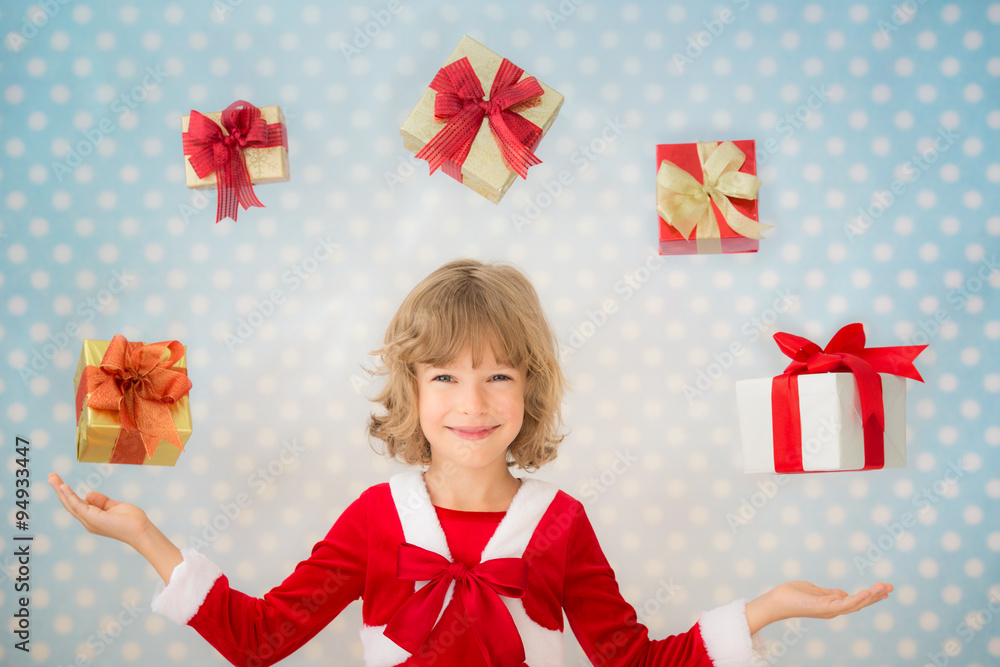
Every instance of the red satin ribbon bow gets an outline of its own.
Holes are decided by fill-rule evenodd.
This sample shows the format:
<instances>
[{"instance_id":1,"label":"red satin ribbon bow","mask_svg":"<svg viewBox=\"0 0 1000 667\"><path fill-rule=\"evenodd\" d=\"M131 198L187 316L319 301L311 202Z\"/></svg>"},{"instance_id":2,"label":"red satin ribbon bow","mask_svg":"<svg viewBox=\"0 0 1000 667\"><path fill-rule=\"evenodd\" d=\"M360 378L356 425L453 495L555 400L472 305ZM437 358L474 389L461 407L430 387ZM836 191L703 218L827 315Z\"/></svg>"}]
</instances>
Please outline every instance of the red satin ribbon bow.
<instances>
[{"instance_id":1,"label":"red satin ribbon bow","mask_svg":"<svg viewBox=\"0 0 1000 667\"><path fill-rule=\"evenodd\" d=\"M928 346L922 345L866 348L863 327L861 323L852 323L840 329L824 349L805 338L782 332L773 335L781 351L793 360L781 375L772 380L772 410L774 441L775 471L782 473L804 472L802 456L802 439L797 375L847 371L853 374L858 386L864 435L865 469L884 468L884 411L880 373L891 374L924 382L912 361Z\"/></svg>"},{"instance_id":2,"label":"red satin ribbon bow","mask_svg":"<svg viewBox=\"0 0 1000 667\"><path fill-rule=\"evenodd\" d=\"M468 59L464 57L440 69L429 86L437 92L435 99L435 117L449 122L415 155L419 159L427 159L432 174L439 167L461 183L461 170L484 118L488 117L495 140L506 163L522 177L526 178L528 168L542 162L530 149L542 134L541 128L508 108L522 101L543 95L544 91L535 78L530 76L520 81L523 70L504 58L491 85L490 99L485 101L482 86Z\"/></svg>"},{"instance_id":3,"label":"red satin ribbon bow","mask_svg":"<svg viewBox=\"0 0 1000 667\"><path fill-rule=\"evenodd\" d=\"M521 667L525 657L523 645L510 613L499 596L520 598L525 595L527 564L522 558L503 558L484 561L469 569L463 563L453 563L436 553L403 541L398 549L397 578L409 581L430 581L417 591L397 610L384 631L386 637L412 654L416 654L425 643L442 610L445 596L451 582L455 580L457 593L461 595L478 644L489 667Z\"/></svg>"},{"instance_id":4,"label":"red satin ribbon bow","mask_svg":"<svg viewBox=\"0 0 1000 667\"><path fill-rule=\"evenodd\" d=\"M87 406L94 409L119 411L121 426L109 463L142 464L145 456L152 457L162 438L182 450L184 450L168 408L188 393L192 385L184 368L171 368L184 354L183 346L178 341L162 342L145 345L139 342L129 342L121 335L115 334L99 366L86 366L77 391L76 406L78 419L88 392L90 396ZM170 355L163 359L164 350Z\"/></svg>"},{"instance_id":5,"label":"red satin ribbon bow","mask_svg":"<svg viewBox=\"0 0 1000 667\"><path fill-rule=\"evenodd\" d=\"M183 149L198 177L203 179L213 171L217 172L217 186L218 198L216 222L228 217L236 222L239 203L246 211L250 206L261 207L265 206L255 196L245 161L244 149L287 146L287 137L285 125L281 123L268 124L261 116L260 109L247 102L238 100L222 111L221 126L196 110L191 111L188 131L183 134Z\"/></svg>"}]
</instances>

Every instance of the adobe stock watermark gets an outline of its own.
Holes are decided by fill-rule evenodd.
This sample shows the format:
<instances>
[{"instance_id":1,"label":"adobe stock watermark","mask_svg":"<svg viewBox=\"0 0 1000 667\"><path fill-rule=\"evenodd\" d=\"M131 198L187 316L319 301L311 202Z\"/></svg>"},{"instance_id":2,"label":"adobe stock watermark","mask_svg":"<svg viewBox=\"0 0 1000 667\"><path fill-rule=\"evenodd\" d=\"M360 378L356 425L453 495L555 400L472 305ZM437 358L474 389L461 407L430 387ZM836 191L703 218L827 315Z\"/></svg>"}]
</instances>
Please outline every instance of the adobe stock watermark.
<instances>
[{"instance_id":1,"label":"adobe stock watermark","mask_svg":"<svg viewBox=\"0 0 1000 667\"><path fill-rule=\"evenodd\" d=\"M733 340L725 350L713 354L712 361L704 368L698 370L693 384L685 384L682 391L690 406L696 401L733 367L748 348L742 340ZM788 312L798 304L798 297L785 288L777 288L775 297L769 305L759 313L741 324L739 331L751 346L784 314Z\"/></svg>"},{"instance_id":2,"label":"adobe stock watermark","mask_svg":"<svg viewBox=\"0 0 1000 667\"><path fill-rule=\"evenodd\" d=\"M115 299L117 295L126 289L137 279L126 267L119 270L112 270L112 277L101 290L77 304L74 312L82 319L68 321L61 331L47 335L47 342L31 351L25 364L17 368L19 375L26 386L35 378L45 371L58 353L77 341L76 337L79 327L94 320L98 314L103 312Z\"/></svg>"},{"instance_id":3,"label":"adobe stock watermark","mask_svg":"<svg viewBox=\"0 0 1000 667\"><path fill-rule=\"evenodd\" d=\"M584 4L585 0L561 0L555 10L545 8L544 15L550 28L554 33L558 28L559 24L566 22L571 17L575 14L580 5Z\"/></svg>"},{"instance_id":4,"label":"adobe stock watermark","mask_svg":"<svg viewBox=\"0 0 1000 667\"><path fill-rule=\"evenodd\" d=\"M606 119L599 135L586 144L578 146L570 156L570 164L576 167L576 170L566 169L560 170L554 179L543 183L543 191L537 193L520 213L511 213L510 219L516 230L520 233L538 219L543 211L549 208L564 191L576 181L576 175L584 171L601 156L621 137L622 131L629 128L617 115L614 119Z\"/></svg>"},{"instance_id":5,"label":"adobe stock watermark","mask_svg":"<svg viewBox=\"0 0 1000 667\"><path fill-rule=\"evenodd\" d=\"M193 218L199 217L201 213L207 209L212 202L203 190L191 190L188 201L179 203L177 207L177 213L187 226Z\"/></svg>"},{"instance_id":6,"label":"adobe stock watermark","mask_svg":"<svg viewBox=\"0 0 1000 667\"><path fill-rule=\"evenodd\" d=\"M792 475L788 474L776 473L772 479L757 481L757 491L740 498L740 505L736 511L727 513L725 517L731 531L734 535L742 528L750 524L764 507L769 504L789 481ZM828 417L823 417L815 433L802 437L801 448L803 467L808 472L813 466L807 465L832 444L838 440L842 431L842 424Z\"/></svg>"},{"instance_id":7,"label":"adobe stock watermark","mask_svg":"<svg viewBox=\"0 0 1000 667\"><path fill-rule=\"evenodd\" d=\"M76 494L82 498L92 491L96 491L109 478L114 474L115 467L108 463L97 463L94 467L83 479L79 480L73 490Z\"/></svg>"},{"instance_id":8,"label":"adobe stock watermark","mask_svg":"<svg viewBox=\"0 0 1000 667\"><path fill-rule=\"evenodd\" d=\"M124 119L143 102L147 99L151 91L155 90L169 74L158 64L154 67L146 67L145 74L139 83L126 92L119 95L110 103L109 110L115 117L104 117L93 127L80 131L84 138L71 146L67 154L60 160L53 160L50 165L59 182L63 181L65 177L72 174L76 168L83 164L85 158L95 152L102 141L117 130Z\"/></svg>"},{"instance_id":9,"label":"adobe stock watermark","mask_svg":"<svg viewBox=\"0 0 1000 667\"><path fill-rule=\"evenodd\" d=\"M595 477L586 480L580 486L580 496L587 501L595 501L629 471L633 465L639 461L638 457L632 455L628 449L615 449L614 454L614 459L611 464Z\"/></svg>"},{"instance_id":10,"label":"adobe stock watermark","mask_svg":"<svg viewBox=\"0 0 1000 667\"><path fill-rule=\"evenodd\" d=\"M966 279L957 287L949 291L946 297L947 302L954 306L952 310L957 311L965 308L969 300L978 295L996 272L1000 270L996 255L994 254L981 260L973 275ZM926 344L940 333L943 325L951 320L951 314L939 306L931 316L926 319L919 319L914 332L908 337L903 338L905 343L911 345L921 345Z\"/></svg>"},{"instance_id":11,"label":"adobe stock watermark","mask_svg":"<svg viewBox=\"0 0 1000 667\"><path fill-rule=\"evenodd\" d=\"M62 7L68 5L72 0L40 0L31 6L21 20L21 26L16 32L12 31L5 36L5 44L9 50L17 52L23 49L27 42L39 34L60 11Z\"/></svg>"},{"instance_id":12,"label":"adobe stock watermark","mask_svg":"<svg viewBox=\"0 0 1000 667\"><path fill-rule=\"evenodd\" d=\"M671 65L678 74L682 74L686 68L694 64L728 28L736 19L736 15L729 7L723 6L718 11L713 13L713 17L702 21L703 29L688 36L687 45L683 52L674 51L671 57ZM751 0L731 0L732 4L742 11L746 10L751 5Z\"/></svg>"},{"instance_id":13,"label":"adobe stock watermark","mask_svg":"<svg viewBox=\"0 0 1000 667\"><path fill-rule=\"evenodd\" d=\"M897 521L891 521L882 527L884 532L875 540L870 540L867 548L863 556L856 554L851 558L859 574L864 574L893 549L901 536L918 522L918 515L942 501L948 492L950 487L964 477L968 471L961 465L960 461L951 461L940 479L911 497L911 502L916 512L907 511L902 513Z\"/></svg>"},{"instance_id":14,"label":"adobe stock watermark","mask_svg":"<svg viewBox=\"0 0 1000 667\"><path fill-rule=\"evenodd\" d=\"M253 505L254 499L247 491L240 491L230 501L218 503L218 510L203 526L199 534L187 536L187 547L202 551L213 543L236 522L242 511ZM268 487L286 472L288 467L298 460L302 453L306 451L306 447L294 439L283 441L278 454L265 464L257 467L255 471L247 477L246 486L255 491L257 496L262 495Z\"/></svg>"},{"instance_id":15,"label":"adobe stock watermark","mask_svg":"<svg viewBox=\"0 0 1000 667\"><path fill-rule=\"evenodd\" d=\"M673 578L669 578L665 580L661 578L657 581L658 587L654 594L636 608L637 618L637 622L647 625L647 620L651 617L657 615L662 611L664 606L676 602L678 598L685 591L684 587L674 582Z\"/></svg>"},{"instance_id":16,"label":"adobe stock watermark","mask_svg":"<svg viewBox=\"0 0 1000 667\"><path fill-rule=\"evenodd\" d=\"M788 483L790 475L776 474L773 479L756 481L757 490L748 496L741 497L739 507L735 512L729 512L725 515L725 519L733 535L737 534L741 528L749 525L761 510L776 496L780 489Z\"/></svg>"},{"instance_id":17,"label":"adobe stock watermark","mask_svg":"<svg viewBox=\"0 0 1000 667\"><path fill-rule=\"evenodd\" d=\"M912 21L921 5L925 4L928 0L904 0L897 5L893 3L892 7L893 11L888 21L884 19L879 19L876 25L879 31L879 35L883 40L887 40L891 36L889 34L897 31Z\"/></svg>"},{"instance_id":18,"label":"adobe stock watermark","mask_svg":"<svg viewBox=\"0 0 1000 667\"><path fill-rule=\"evenodd\" d=\"M285 300L288 293L296 292L319 268L321 264L329 260L339 248L339 244L333 242L329 233L326 238L317 238L311 253L285 270L281 277L282 284L289 286L287 292L280 288L272 289L267 295L253 301L253 307L247 315L239 317L234 327L234 333L225 332L223 339L228 349L233 352L254 335L259 328L276 313Z\"/></svg>"},{"instance_id":19,"label":"adobe stock watermark","mask_svg":"<svg viewBox=\"0 0 1000 667\"><path fill-rule=\"evenodd\" d=\"M585 318L577 324L570 327L570 334L566 343L559 342L560 358L565 360L584 347L589 340L619 311L620 304L618 298L609 296L601 300L597 308L585 311ZM664 257L659 255L656 248L650 247L642 264L624 274L613 286L614 293L621 296L621 302L627 302L639 291L664 264Z\"/></svg>"},{"instance_id":20,"label":"adobe stock watermark","mask_svg":"<svg viewBox=\"0 0 1000 667\"><path fill-rule=\"evenodd\" d=\"M949 150L960 137L958 133L940 126L930 147L925 150L915 152L901 167L904 173L905 180L900 178L894 179L887 190L876 191L872 196L872 200L867 207L859 207L854 218L850 219L843 228L848 241L853 244L857 238L867 233L877 221L881 218L897 199L903 195L938 159L941 155Z\"/></svg>"},{"instance_id":21,"label":"adobe stock watermark","mask_svg":"<svg viewBox=\"0 0 1000 667\"><path fill-rule=\"evenodd\" d=\"M222 23L228 20L231 13L240 6L244 4L244 0L214 0L212 6L210 16L213 21L217 23Z\"/></svg>"},{"instance_id":22,"label":"adobe stock watermark","mask_svg":"<svg viewBox=\"0 0 1000 667\"><path fill-rule=\"evenodd\" d=\"M963 646L972 642L1000 613L1000 589L993 587L989 592L986 606L966 615L965 619L956 626L955 631L959 638L950 638L945 641L942 647L943 651L933 652L928 652L928 659L937 667L945 667L950 663L951 659L957 657L961 654Z\"/></svg>"},{"instance_id":23,"label":"adobe stock watermark","mask_svg":"<svg viewBox=\"0 0 1000 667\"><path fill-rule=\"evenodd\" d=\"M115 641L120 638L126 629L134 623L145 610L132 602L121 602L121 609L117 615L102 628L87 637L83 644L89 649L88 653L78 653L73 663L63 667L86 667L111 648Z\"/></svg>"},{"instance_id":24,"label":"adobe stock watermark","mask_svg":"<svg viewBox=\"0 0 1000 667\"><path fill-rule=\"evenodd\" d=\"M397 167L393 170L387 170L383 172L383 179L390 192L395 192L396 188L412 176L421 165L427 166L427 162L416 158L415 155L406 151L405 155L397 155Z\"/></svg>"},{"instance_id":25,"label":"adobe stock watermark","mask_svg":"<svg viewBox=\"0 0 1000 667\"><path fill-rule=\"evenodd\" d=\"M772 155L776 154L780 149L782 141L790 138L809 121L813 114L821 109L830 99L825 83L818 86L811 86L805 102L799 105L792 111L787 113L775 123L774 130L780 138L771 137L755 142L755 155L757 170L766 163Z\"/></svg>"},{"instance_id":26,"label":"adobe stock watermark","mask_svg":"<svg viewBox=\"0 0 1000 667\"><path fill-rule=\"evenodd\" d=\"M590 660L580 664L592 665L596 667L606 667L613 664L625 664L615 659L620 652L628 650L633 644L640 630L637 625L628 630L620 630L606 636L600 641L595 642ZM664 606L676 600L684 591L683 587L674 583L672 578L667 580L659 579L657 592L636 608L636 622L646 625L649 617L660 613Z\"/></svg>"},{"instance_id":27,"label":"adobe stock watermark","mask_svg":"<svg viewBox=\"0 0 1000 667\"><path fill-rule=\"evenodd\" d=\"M779 640L769 640L765 639L765 646L763 659L769 665L774 665L784 657L788 652L789 648L798 644L808 632L808 628L803 624L801 619L791 619L783 622L784 630ZM756 666L760 662L754 662Z\"/></svg>"},{"instance_id":28,"label":"adobe stock watermark","mask_svg":"<svg viewBox=\"0 0 1000 667\"><path fill-rule=\"evenodd\" d=\"M391 24L395 16L399 15L403 9L400 0L389 0L384 9L371 12L371 18L361 26L355 26L353 30L353 37L350 43L342 42L340 46L341 51L347 63L351 62L353 58L361 54L363 50L370 46L380 33Z\"/></svg>"},{"instance_id":29,"label":"adobe stock watermark","mask_svg":"<svg viewBox=\"0 0 1000 667\"><path fill-rule=\"evenodd\" d=\"M308 594L304 594L298 601L291 605L291 610L296 622L286 620L279 624L275 623L268 627L269 632L262 632L255 638L255 643L247 647L247 656L244 664L248 667L259 667L276 663L274 656L282 652L289 640L301 640L301 628L308 623L316 612L324 608L326 602L352 579L338 566L335 570L328 570L323 584L311 587Z\"/></svg>"}]
</instances>

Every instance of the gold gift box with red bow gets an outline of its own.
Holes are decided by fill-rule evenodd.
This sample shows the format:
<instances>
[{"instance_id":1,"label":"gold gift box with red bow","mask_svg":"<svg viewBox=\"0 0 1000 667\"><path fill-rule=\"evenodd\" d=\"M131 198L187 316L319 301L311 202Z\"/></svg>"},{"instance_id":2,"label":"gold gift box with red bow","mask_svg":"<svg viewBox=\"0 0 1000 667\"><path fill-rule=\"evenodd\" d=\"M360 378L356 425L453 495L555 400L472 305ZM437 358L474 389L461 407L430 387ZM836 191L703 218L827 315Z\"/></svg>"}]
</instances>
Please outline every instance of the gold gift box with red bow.
<instances>
[{"instance_id":1,"label":"gold gift box with red bow","mask_svg":"<svg viewBox=\"0 0 1000 667\"><path fill-rule=\"evenodd\" d=\"M288 146L273 146L264 148L245 148L244 153L248 173L253 184L264 184L290 181ZM186 187L193 189L215 189L217 184L217 172L214 171L203 178L199 178L186 155L184 158ZM261 117L269 124L286 124L284 114L278 105L260 107ZM203 114L221 126L222 111L206 112ZM191 116L186 114L181 117L182 134L188 132ZM226 132L224 127L221 131Z\"/></svg>"},{"instance_id":2,"label":"gold gift box with red bow","mask_svg":"<svg viewBox=\"0 0 1000 667\"><path fill-rule=\"evenodd\" d=\"M519 174L506 161L489 122L485 118L476 133L467 157L459 167L461 174L450 174L468 187L492 202L498 203ZM405 149L417 154L448 124L435 116L435 101L438 93L428 86L400 129ZM501 56L467 36L463 37L444 63L445 67L466 57L485 91L490 91L495 78L505 60ZM510 110L540 128L541 132L528 148L533 152L558 115L565 97L543 83L539 82L543 94L511 106ZM525 71L519 81L523 81L531 75Z\"/></svg>"}]
</instances>

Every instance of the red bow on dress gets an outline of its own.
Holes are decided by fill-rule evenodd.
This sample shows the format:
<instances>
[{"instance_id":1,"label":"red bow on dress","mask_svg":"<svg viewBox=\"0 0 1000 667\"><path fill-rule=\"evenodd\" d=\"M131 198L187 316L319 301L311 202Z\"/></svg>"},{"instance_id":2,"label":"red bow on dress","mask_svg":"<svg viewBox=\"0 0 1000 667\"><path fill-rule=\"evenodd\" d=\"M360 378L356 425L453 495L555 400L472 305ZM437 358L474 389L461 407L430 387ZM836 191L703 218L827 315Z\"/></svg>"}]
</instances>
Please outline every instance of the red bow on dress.
<instances>
[{"instance_id":1,"label":"red bow on dress","mask_svg":"<svg viewBox=\"0 0 1000 667\"><path fill-rule=\"evenodd\" d=\"M457 181L462 181L461 170L484 118L488 117L494 137L506 163L522 177L526 178L528 168L542 162L530 149L542 133L541 128L508 108L522 101L543 95L544 91L535 78L530 76L520 81L523 70L504 58L491 85L490 99L485 101L482 86L468 59L464 57L440 69L429 86L437 92L435 99L435 118L450 120L415 156L419 159L426 159L430 165L430 174L440 167Z\"/></svg>"},{"instance_id":2,"label":"red bow on dress","mask_svg":"<svg viewBox=\"0 0 1000 667\"><path fill-rule=\"evenodd\" d=\"M928 345L880 347L866 348L862 323L853 323L840 329L824 349L805 338L782 332L773 335L781 351L793 360L781 375L772 380L772 409L776 473L803 472L801 429L797 375L845 371L853 373L858 387L864 433L865 469L884 468L884 410L880 372L924 381L912 362Z\"/></svg>"},{"instance_id":3,"label":"red bow on dress","mask_svg":"<svg viewBox=\"0 0 1000 667\"><path fill-rule=\"evenodd\" d=\"M450 583L455 580L457 593L462 596L478 644L489 667L523 666L525 656L522 642L509 611L499 596L521 598L525 595L527 564L522 558L503 558L484 561L469 569L463 563L453 563L436 553L403 541L398 549L397 578L409 581L429 581L426 585L418 590L397 610L384 631L386 637L412 654L417 653L425 643L440 615Z\"/></svg>"},{"instance_id":4,"label":"red bow on dress","mask_svg":"<svg viewBox=\"0 0 1000 667\"><path fill-rule=\"evenodd\" d=\"M188 393L192 385L185 368L171 368L184 354L183 346L176 341L154 343L147 345L137 342L130 343L121 335L115 334L99 366L86 366L77 391L76 404L78 418L88 394L87 406L94 409L119 411L121 429L115 443L110 463L142 464L144 457L152 458L162 438L182 450L184 450L168 408ZM169 352L169 356L164 360L163 351Z\"/></svg>"},{"instance_id":5,"label":"red bow on dress","mask_svg":"<svg viewBox=\"0 0 1000 667\"><path fill-rule=\"evenodd\" d=\"M247 102L238 100L222 111L221 126L196 110L191 111L188 131L183 134L183 148L198 178L204 178L212 172L217 172L217 186L218 198L216 223L227 216L236 222L239 203L246 211L250 206L263 207L253 190L244 155L244 148L264 148L288 145L285 125L281 123L268 124L261 116L260 109Z\"/></svg>"}]
</instances>

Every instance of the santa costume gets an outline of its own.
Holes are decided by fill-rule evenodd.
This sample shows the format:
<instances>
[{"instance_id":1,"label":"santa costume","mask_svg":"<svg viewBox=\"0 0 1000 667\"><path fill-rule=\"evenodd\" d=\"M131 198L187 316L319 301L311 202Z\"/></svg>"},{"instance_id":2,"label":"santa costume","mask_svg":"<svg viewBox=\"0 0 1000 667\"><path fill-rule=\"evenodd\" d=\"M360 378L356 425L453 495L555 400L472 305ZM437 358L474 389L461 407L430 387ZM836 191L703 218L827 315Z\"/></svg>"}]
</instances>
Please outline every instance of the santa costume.
<instances>
[{"instance_id":1,"label":"santa costume","mask_svg":"<svg viewBox=\"0 0 1000 667\"><path fill-rule=\"evenodd\" d=\"M687 633L650 641L646 627L637 623L634 609L623 599L581 503L546 482L525 477L507 512L463 512L433 507L420 470L395 475L390 481L370 488L345 510L328 534L286 580L259 599L234 591L220 569L195 550L183 549L184 561L174 569L168 586L160 585L153 601L153 610L196 630L234 665L262 666L275 663L305 644L354 599L363 598L361 637L366 667L391 667L397 665L447 665L507 667L554 667L563 665L563 611L583 650L595 665L747 666L760 659L749 630L742 599L705 613Z\"/></svg>"}]
</instances>

